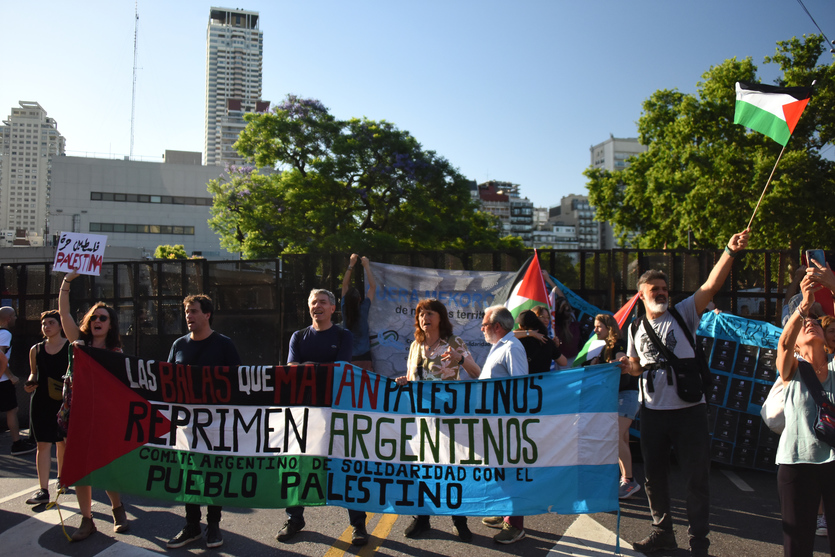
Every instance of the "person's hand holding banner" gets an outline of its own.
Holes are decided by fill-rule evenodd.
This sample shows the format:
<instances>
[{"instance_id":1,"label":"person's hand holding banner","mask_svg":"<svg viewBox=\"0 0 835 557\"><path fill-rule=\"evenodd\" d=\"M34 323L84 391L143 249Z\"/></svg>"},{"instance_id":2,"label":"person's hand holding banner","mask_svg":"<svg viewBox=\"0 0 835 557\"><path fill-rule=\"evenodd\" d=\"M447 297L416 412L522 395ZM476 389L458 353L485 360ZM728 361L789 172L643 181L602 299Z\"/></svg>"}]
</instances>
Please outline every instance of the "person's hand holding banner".
<instances>
[{"instance_id":1,"label":"person's hand holding banner","mask_svg":"<svg viewBox=\"0 0 835 557\"><path fill-rule=\"evenodd\" d=\"M69 272L75 270L79 274L100 276L102 263L107 239L106 235L97 235L63 232L58 242L53 268L53 272Z\"/></svg>"}]
</instances>

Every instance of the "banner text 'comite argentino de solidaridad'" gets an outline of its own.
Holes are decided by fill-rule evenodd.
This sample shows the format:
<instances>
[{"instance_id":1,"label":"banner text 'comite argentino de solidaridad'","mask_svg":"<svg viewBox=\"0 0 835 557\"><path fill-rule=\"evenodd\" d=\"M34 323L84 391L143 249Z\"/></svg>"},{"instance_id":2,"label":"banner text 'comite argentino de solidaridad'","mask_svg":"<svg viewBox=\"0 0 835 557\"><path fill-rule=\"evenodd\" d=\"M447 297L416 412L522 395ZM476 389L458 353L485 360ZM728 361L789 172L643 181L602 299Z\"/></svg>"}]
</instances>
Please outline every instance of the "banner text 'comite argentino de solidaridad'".
<instances>
[{"instance_id":1,"label":"banner text 'comite argentino de solidaridad'","mask_svg":"<svg viewBox=\"0 0 835 557\"><path fill-rule=\"evenodd\" d=\"M617 392L619 369L612 364L503 380L451 382L414 382L402 387L388 379L346 364L287 366L194 367L151 361L83 347L74 349L74 391L63 477L66 481L174 501L244 507L280 508L295 505L337 505L359 510L402 514L512 515L598 512L617 509Z\"/></svg>"}]
</instances>

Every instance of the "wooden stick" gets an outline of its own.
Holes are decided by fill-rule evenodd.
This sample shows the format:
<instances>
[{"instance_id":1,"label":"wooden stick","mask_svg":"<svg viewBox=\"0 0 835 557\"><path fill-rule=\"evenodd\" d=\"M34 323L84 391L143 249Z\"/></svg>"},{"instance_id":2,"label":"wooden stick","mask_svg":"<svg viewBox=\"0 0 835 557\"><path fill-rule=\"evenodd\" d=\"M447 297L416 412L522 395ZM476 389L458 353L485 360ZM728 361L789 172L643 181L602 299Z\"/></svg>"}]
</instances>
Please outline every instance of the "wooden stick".
<instances>
[{"instance_id":1,"label":"wooden stick","mask_svg":"<svg viewBox=\"0 0 835 557\"><path fill-rule=\"evenodd\" d=\"M751 225L759 207L769 185L772 180L777 167L780 161L782 156L786 149L786 145L784 145L782 149L767 181L756 206L749 222L746 228L750 230Z\"/></svg>"}]
</instances>

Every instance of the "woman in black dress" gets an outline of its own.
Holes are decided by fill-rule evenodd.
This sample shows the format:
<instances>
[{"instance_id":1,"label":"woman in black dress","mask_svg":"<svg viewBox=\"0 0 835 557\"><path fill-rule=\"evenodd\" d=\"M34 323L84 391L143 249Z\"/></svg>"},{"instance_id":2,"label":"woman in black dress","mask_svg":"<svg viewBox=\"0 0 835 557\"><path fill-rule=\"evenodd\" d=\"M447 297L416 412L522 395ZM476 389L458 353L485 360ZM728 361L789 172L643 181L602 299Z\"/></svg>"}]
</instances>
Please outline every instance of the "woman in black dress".
<instances>
[{"instance_id":1,"label":"woman in black dress","mask_svg":"<svg viewBox=\"0 0 835 557\"><path fill-rule=\"evenodd\" d=\"M51 456L52 444L56 444L56 452L58 471L58 492L63 489L60 479L65 447L64 437L58 426L56 416L62 404L63 377L68 367L68 343L62 328L59 311L54 310L41 313L41 329L45 340L31 347L29 354L30 368L30 375L24 386L26 392L33 394L30 405L30 422L33 435L37 442L36 466L40 488L26 503L32 505L37 505L49 502L48 488L51 465Z\"/></svg>"}]
</instances>

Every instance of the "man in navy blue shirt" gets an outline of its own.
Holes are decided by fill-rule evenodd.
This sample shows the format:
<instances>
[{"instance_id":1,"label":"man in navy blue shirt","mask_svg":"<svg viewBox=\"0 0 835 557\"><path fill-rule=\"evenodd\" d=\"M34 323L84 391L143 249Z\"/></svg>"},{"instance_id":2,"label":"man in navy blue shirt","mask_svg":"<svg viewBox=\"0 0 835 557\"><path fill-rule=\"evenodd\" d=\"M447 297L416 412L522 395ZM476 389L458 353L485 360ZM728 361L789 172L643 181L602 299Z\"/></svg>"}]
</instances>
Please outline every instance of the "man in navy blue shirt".
<instances>
[{"instance_id":1,"label":"man in navy blue shirt","mask_svg":"<svg viewBox=\"0 0 835 557\"><path fill-rule=\"evenodd\" d=\"M213 305L209 297L201 294L186 297L183 302L187 326L189 333L178 339L173 343L168 359L169 363L199 366L241 366L241 361L236 349L230 338L214 331L211 326ZM178 548L198 539L202 536L200 524L201 510L198 504L186 503L186 525L181 532L167 543L167 548ZM221 516L221 506L210 505L207 509L207 520L206 543L209 548L219 547L224 543L219 527Z\"/></svg>"},{"instance_id":2,"label":"man in navy blue shirt","mask_svg":"<svg viewBox=\"0 0 835 557\"><path fill-rule=\"evenodd\" d=\"M336 307L334 295L330 291L322 289L313 289L310 294L308 304L312 322L311 326L294 332L290 341L288 359L288 365L294 365L311 363L318 364L340 362L351 362L353 338L351 332L336 325L331 320ZM286 508L288 518L276 536L277 541L287 542L305 527L304 514L304 506ZM353 527L352 544L359 546L368 544L368 536L365 525L366 513L348 509L350 523Z\"/></svg>"}]
</instances>

